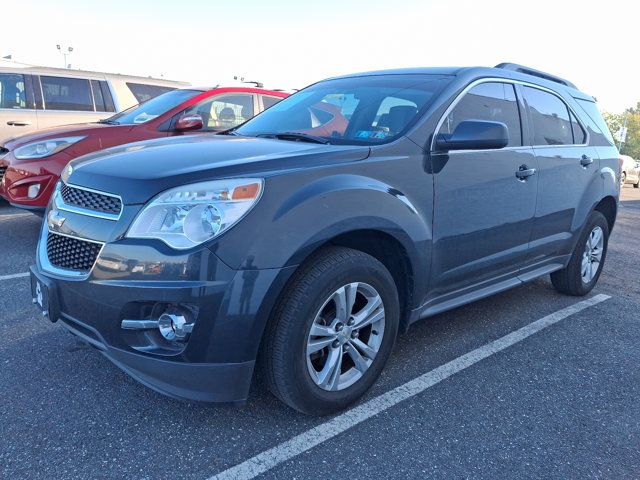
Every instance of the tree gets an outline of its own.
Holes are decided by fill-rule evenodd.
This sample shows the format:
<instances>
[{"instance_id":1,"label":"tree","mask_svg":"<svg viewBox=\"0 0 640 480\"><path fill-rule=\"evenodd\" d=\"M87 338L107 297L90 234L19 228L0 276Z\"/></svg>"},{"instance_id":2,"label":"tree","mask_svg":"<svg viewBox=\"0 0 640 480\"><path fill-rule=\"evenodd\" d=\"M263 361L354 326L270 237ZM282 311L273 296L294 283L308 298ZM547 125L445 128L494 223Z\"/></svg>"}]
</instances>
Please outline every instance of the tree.
<instances>
[{"instance_id":1,"label":"tree","mask_svg":"<svg viewBox=\"0 0 640 480\"><path fill-rule=\"evenodd\" d=\"M603 117L613 135L620 130L626 119L627 134L625 143L622 146L621 153L632 157L635 159L640 159L640 101L636 106L628 108L623 113L619 114L604 112Z\"/></svg>"}]
</instances>

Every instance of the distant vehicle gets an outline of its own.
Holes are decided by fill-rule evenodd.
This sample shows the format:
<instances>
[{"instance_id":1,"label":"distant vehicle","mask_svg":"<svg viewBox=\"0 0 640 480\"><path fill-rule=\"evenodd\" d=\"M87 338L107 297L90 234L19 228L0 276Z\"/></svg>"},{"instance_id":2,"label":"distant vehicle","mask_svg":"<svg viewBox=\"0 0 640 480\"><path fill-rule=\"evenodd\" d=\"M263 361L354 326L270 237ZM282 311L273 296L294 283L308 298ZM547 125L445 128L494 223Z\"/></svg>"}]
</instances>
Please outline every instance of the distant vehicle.
<instances>
[{"instance_id":1,"label":"distant vehicle","mask_svg":"<svg viewBox=\"0 0 640 480\"><path fill-rule=\"evenodd\" d=\"M593 99L562 78L517 65L502 64L495 68L424 68L362 73L321 81L289 97L240 126L217 135L165 138L111 148L71 162L62 174L42 225L35 266L31 267L32 299L42 313L91 345L140 382L170 396L194 401L237 402L247 399L256 366L270 391L293 408L314 415L334 413L355 402L373 385L391 353L398 331L405 331L411 323L549 274L555 289L568 295L585 295L595 287L605 262L609 234L615 223L619 194L619 153Z\"/></svg>"},{"instance_id":2,"label":"distant vehicle","mask_svg":"<svg viewBox=\"0 0 640 480\"><path fill-rule=\"evenodd\" d=\"M144 140L175 135L222 131L239 125L270 106L287 97L288 93L249 87L216 87L175 89L97 123L77 124L42 130L13 139L0 146L0 195L12 204L23 208L43 210L46 205L62 171L69 161L83 155L113 146Z\"/></svg>"},{"instance_id":3,"label":"distant vehicle","mask_svg":"<svg viewBox=\"0 0 640 480\"><path fill-rule=\"evenodd\" d=\"M631 157L626 155L620 155L621 165L621 172L620 181L622 186L626 183L632 183L634 188L640 188L640 162L635 160Z\"/></svg>"},{"instance_id":4,"label":"distant vehicle","mask_svg":"<svg viewBox=\"0 0 640 480\"><path fill-rule=\"evenodd\" d=\"M174 89L188 86L189 83L142 77L66 69L19 65L15 67L3 63L0 67L0 143L10 138L40 129L67 124L96 121Z\"/></svg>"}]
</instances>

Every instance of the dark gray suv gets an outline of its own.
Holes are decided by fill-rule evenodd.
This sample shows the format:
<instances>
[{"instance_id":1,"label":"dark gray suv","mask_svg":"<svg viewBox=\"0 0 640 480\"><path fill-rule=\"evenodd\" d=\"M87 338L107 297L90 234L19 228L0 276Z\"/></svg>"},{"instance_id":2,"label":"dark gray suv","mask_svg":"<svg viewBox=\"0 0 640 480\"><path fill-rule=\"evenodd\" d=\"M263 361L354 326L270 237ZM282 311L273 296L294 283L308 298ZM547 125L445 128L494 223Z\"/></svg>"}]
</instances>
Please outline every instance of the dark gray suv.
<instances>
[{"instance_id":1,"label":"dark gray suv","mask_svg":"<svg viewBox=\"0 0 640 480\"><path fill-rule=\"evenodd\" d=\"M243 402L247 397L254 372L260 372L273 393L292 407L309 414L326 414L345 408L372 386L390 355L397 333L421 319L549 274L556 289L570 295L585 295L594 287L603 268L609 235L615 222L620 184L619 154L592 98L561 78L511 63L491 68L423 68L364 73L321 81L291 96L241 126L218 135L161 139L116 147L78 159L65 170L46 214L32 276L32 296L44 313L92 345L140 382L165 394L192 401Z\"/></svg>"}]
</instances>

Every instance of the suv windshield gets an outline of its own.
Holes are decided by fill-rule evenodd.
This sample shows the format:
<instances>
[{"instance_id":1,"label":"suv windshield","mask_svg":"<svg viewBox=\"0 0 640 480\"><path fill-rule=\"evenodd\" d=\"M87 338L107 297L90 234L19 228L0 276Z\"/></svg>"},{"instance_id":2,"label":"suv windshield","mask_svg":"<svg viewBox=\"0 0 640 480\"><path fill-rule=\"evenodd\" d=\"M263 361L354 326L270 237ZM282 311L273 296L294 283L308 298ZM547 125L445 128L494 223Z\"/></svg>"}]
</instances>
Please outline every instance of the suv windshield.
<instances>
[{"instance_id":1,"label":"suv windshield","mask_svg":"<svg viewBox=\"0 0 640 480\"><path fill-rule=\"evenodd\" d=\"M104 123L125 124L141 124L152 120L202 92L201 90L177 89L168 92L153 98L141 104L136 105L105 120Z\"/></svg>"},{"instance_id":2,"label":"suv windshield","mask_svg":"<svg viewBox=\"0 0 640 480\"><path fill-rule=\"evenodd\" d=\"M321 139L323 143L365 145L386 143L404 133L420 116L439 92L450 82L451 77L442 75L405 74L356 77L323 81L313 85L281 101L235 130L236 134L247 136L271 136L288 140Z\"/></svg>"}]
</instances>

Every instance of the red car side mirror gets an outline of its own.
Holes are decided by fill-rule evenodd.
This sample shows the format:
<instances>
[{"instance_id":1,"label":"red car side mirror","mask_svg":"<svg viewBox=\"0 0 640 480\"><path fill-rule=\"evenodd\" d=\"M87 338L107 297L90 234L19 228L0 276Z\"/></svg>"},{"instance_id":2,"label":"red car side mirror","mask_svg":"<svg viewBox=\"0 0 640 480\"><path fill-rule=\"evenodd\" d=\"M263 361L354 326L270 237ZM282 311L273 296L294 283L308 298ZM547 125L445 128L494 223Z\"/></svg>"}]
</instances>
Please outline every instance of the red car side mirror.
<instances>
[{"instance_id":1,"label":"red car side mirror","mask_svg":"<svg viewBox=\"0 0 640 480\"><path fill-rule=\"evenodd\" d=\"M181 132L197 130L202 129L204 125L203 120L201 116L197 114L187 114L180 117L177 121L175 126L175 130Z\"/></svg>"}]
</instances>

